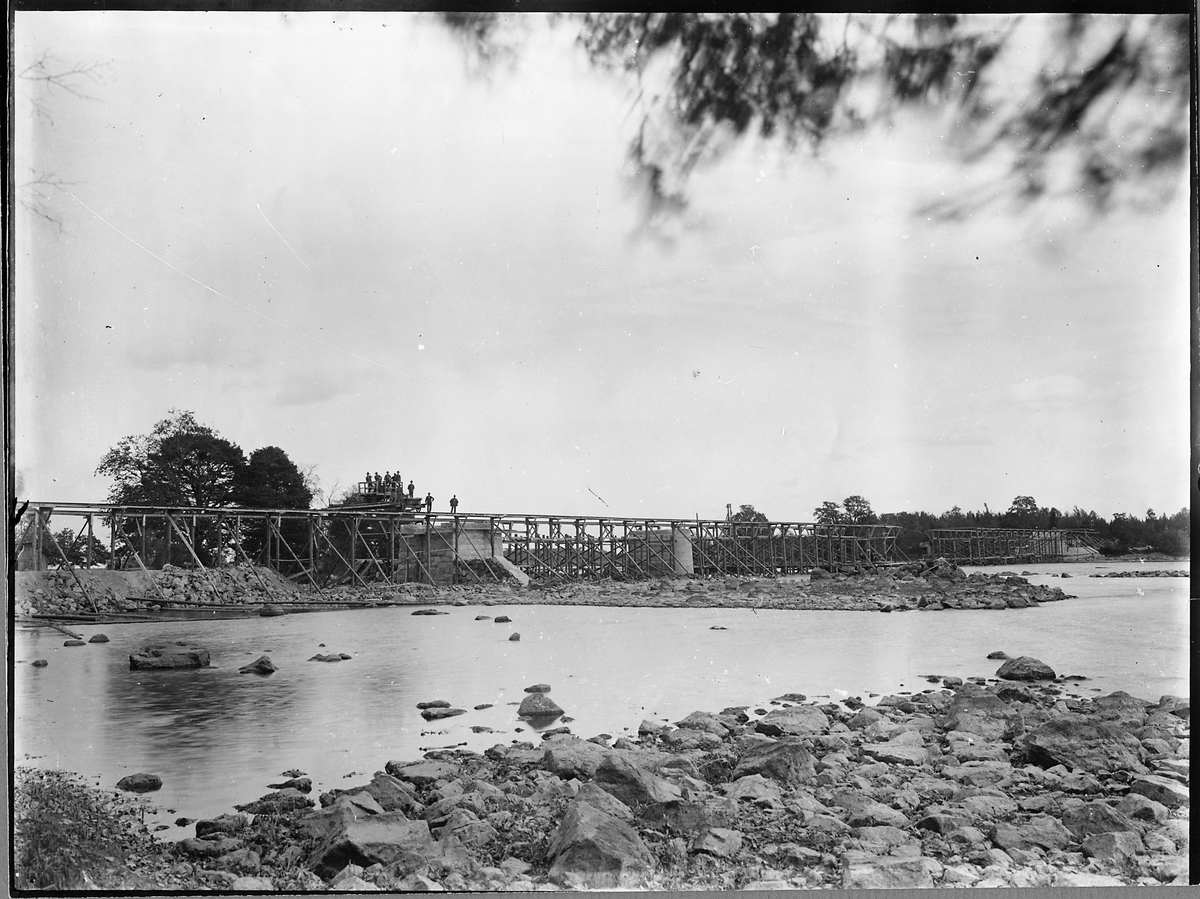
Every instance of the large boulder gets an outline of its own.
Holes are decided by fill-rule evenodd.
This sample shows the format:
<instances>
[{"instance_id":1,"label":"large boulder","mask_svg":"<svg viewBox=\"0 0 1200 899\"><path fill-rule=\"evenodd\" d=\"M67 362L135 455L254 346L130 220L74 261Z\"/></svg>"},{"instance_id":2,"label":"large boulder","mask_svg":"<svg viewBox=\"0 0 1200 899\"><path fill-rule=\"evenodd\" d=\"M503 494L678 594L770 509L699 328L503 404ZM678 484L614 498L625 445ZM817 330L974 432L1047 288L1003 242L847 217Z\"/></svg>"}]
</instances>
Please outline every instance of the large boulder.
<instances>
[{"instance_id":1,"label":"large boulder","mask_svg":"<svg viewBox=\"0 0 1200 899\"><path fill-rule=\"evenodd\" d=\"M1142 795L1169 808L1176 808L1189 805L1189 791L1188 787L1171 778L1152 774L1148 774L1136 778L1130 788L1130 792Z\"/></svg>"},{"instance_id":2,"label":"large boulder","mask_svg":"<svg viewBox=\"0 0 1200 899\"><path fill-rule=\"evenodd\" d=\"M424 760L410 763L392 761L386 762L385 769L388 774L400 780L419 786L433 784L440 780L450 780L462 774L459 766L449 762L434 760Z\"/></svg>"},{"instance_id":3,"label":"large boulder","mask_svg":"<svg viewBox=\"0 0 1200 899\"><path fill-rule=\"evenodd\" d=\"M909 765L919 766L926 763L929 757L928 750L923 747L907 744L898 744L891 741L879 744L870 744L863 747L863 754L869 758L888 764Z\"/></svg>"},{"instance_id":4,"label":"large boulder","mask_svg":"<svg viewBox=\"0 0 1200 899\"><path fill-rule=\"evenodd\" d=\"M312 807L316 803L298 790L291 788L287 788L269 793L250 803L239 805L235 805L235 809L251 814L276 814L302 808Z\"/></svg>"},{"instance_id":5,"label":"large boulder","mask_svg":"<svg viewBox=\"0 0 1200 899\"><path fill-rule=\"evenodd\" d=\"M669 803L681 799L682 794L678 787L618 754L609 753L597 767L594 777L594 782L626 805L634 809L643 806Z\"/></svg>"},{"instance_id":6,"label":"large boulder","mask_svg":"<svg viewBox=\"0 0 1200 899\"><path fill-rule=\"evenodd\" d=\"M248 824L248 820L244 815L224 814L216 818L197 820L195 824L195 834L199 839L215 833L231 835L239 832Z\"/></svg>"},{"instance_id":7,"label":"large boulder","mask_svg":"<svg viewBox=\"0 0 1200 899\"><path fill-rule=\"evenodd\" d=\"M210 663L210 653L202 648L176 644L169 645L156 645L142 647L129 655L130 670L157 669L187 669L208 667Z\"/></svg>"},{"instance_id":8,"label":"large boulder","mask_svg":"<svg viewBox=\"0 0 1200 899\"><path fill-rule=\"evenodd\" d=\"M818 734L827 730L830 723L828 717L821 709L808 705L798 705L792 707L771 711L756 723L755 729L760 733L769 736L801 736Z\"/></svg>"},{"instance_id":9,"label":"large boulder","mask_svg":"<svg viewBox=\"0 0 1200 899\"><path fill-rule=\"evenodd\" d=\"M159 776L145 773L138 773L121 778L117 784L117 788L124 791L141 793L155 791L161 788L163 782Z\"/></svg>"},{"instance_id":10,"label":"large boulder","mask_svg":"<svg viewBox=\"0 0 1200 899\"><path fill-rule=\"evenodd\" d=\"M308 860L308 867L323 878L330 878L349 864L357 864L365 868L377 863L391 868L396 876L422 872L428 865L429 856L436 852L433 838L426 822L409 820L399 810L350 820L330 833L316 848Z\"/></svg>"},{"instance_id":11,"label":"large boulder","mask_svg":"<svg viewBox=\"0 0 1200 899\"><path fill-rule=\"evenodd\" d=\"M924 857L866 856L843 858L842 875L842 888L848 890L869 890L898 888L905 889L928 889L934 887L934 876L941 873L942 865L934 859Z\"/></svg>"},{"instance_id":12,"label":"large boulder","mask_svg":"<svg viewBox=\"0 0 1200 899\"><path fill-rule=\"evenodd\" d=\"M1059 764L1088 772L1107 771L1143 771L1140 755L1140 742L1134 735L1118 725L1096 721L1080 716L1062 716L1046 722L1027 735L1025 742L1026 755L1031 763L1048 768Z\"/></svg>"},{"instance_id":13,"label":"large boulder","mask_svg":"<svg viewBox=\"0 0 1200 899\"><path fill-rule=\"evenodd\" d=\"M1010 680L1031 681L1052 680L1056 679L1056 674L1052 668L1039 660L1026 656L1006 660L996 672L997 677Z\"/></svg>"},{"instance_id":14,"label":"large boulder","mask_svg":"<svg viewBox=\"0 0 1200 899\"><path fill-rule=\"evenodd\" d=\"M590 780L605 757L614 751L610 748L593 742L575 739L554 739L545 745L543 760L544 767L564 780L575 778L582 780Z\"/></svg>"},{"instance_id":15,"label":"large boulder","mask_svg":"<svg viewBox=\"0 0 1200 899\"><path fill-rule=\"evenodd\" d=\"M271 674L278 669L268 656L263 655L253 662L238 669L239 673Z\"/></svg>"},{"instance_id":16,"label":"large boulder","mask_svg":"<svg viewBox=\"0 0 1200 899\"><path fill-rule=\"evenodd\" d=\"M1059 820L1049 816L1035 816L1023 825L1006 822L999 822L993 827L992 840L997 847L1006 850L1015 848L1026 850L1036 846L1046 850L1063 849L1071 843L1073 838L1072 834Z\"/></svg>"},{"instance_id":17,"label":"large boulder","mask_svg":"<svg viewBox=\"0 0 1200 899\"><path fill-rule=\"evenodd\" d=\"M731 776L732 781L756 773L784 784L791 785L805 783L813 779L815 775L814 759L800 740L793 738L779 740L766 738L744 740L741 752Z\"/></svg>"},{"instance_id":18,"label":"large boulder","mask_svg":"<svg viewBox=\"0 0 1200 899\"><path fill-rule=\"evenodd\" d=\"M945 731L959 731L974 734L987 740L1011 740L1022 732L1024 724L1020 711L985 689L974 685L965 685L956 692L939 724Z\"/></svg>"},{"instance_id":19,"label":"large boulder","mask_svg":"<svg viewBox=\"0 0 1200 899\"><path fill-rule=\"evenodd\" d=\"M1147 708L1154 705L1121 690L1107 695L1096 697L1092 700L1093 714L1104 720L1114 721L1131 728L1136 728L1146 723Z\"/></svg>"},{"instance_id":20,"label":"large boulder","mask_svg":"<svg viewBox=\"0 0 1200 899\"><path fill-rule=\"evenodd\" d=\"M1138 831L1138 825L1124 812L1102 801L1094 801L1069 806L1064 809L1061 816L1062 822L1075 838L1081 840L1091 835L1126 831Z\"/></svg>"},{"instance_id":21,"label":"large boulder","mask_svg":"<svg viewBox=\"0 0 1200 899\"><path fill-rule=\"evenodd\" d=\"M425 807L416 799L414 786L384 772L376 772L370 784L343 789L334 789L322 794L320 798L321 806L331 806L341 797L369 796L379 807L378 811L401 811L410 817L420 817ZM361 803L361 798L355 801Z\"/></svg>"},{"instance_id":22,"label":"large boulder","mask_svg":"<svg viewBox=\"0 0 1200 899\"><path fill-rule=\"evenodd\" d=\"M562 715L565 711L560 707L544 692L535 692L527 695L521 703L518 709L518 716L526 718L542 718L549 719Z\"/></svg>"},{"instance_id":23,"label":"large boulder","mask_svg":"<svg viewBox=\"0 0 1200 899\"><path fill-rule=\"evenodd\" d=\"M551 863L549 877L556 883L584 889L620 889L641 886L643 877L652 869L653 857L634 829L623 821L596 808L587 802L574 801L568 808L547 849L547 856Z\"/></svg>"}]
</instances>

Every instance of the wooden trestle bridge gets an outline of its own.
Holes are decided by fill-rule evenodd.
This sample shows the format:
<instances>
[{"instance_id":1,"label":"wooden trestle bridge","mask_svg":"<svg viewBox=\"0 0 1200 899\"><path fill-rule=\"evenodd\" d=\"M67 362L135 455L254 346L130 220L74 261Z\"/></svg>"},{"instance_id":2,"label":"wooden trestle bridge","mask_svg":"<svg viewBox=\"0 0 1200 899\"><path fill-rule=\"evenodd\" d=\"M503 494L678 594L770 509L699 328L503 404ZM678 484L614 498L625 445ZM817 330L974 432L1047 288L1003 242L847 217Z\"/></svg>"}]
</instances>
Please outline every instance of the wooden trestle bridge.
<instances>
[{"instance_id":1,"label":"wooden trestle bridge","mask_svg":"<svg viewBox=\"0 0 1200 899\"><path fill-rule=\"evenodd\" d=\"M538 580L639 579L679 575L778 576L846 566L878 566L906 561L897 545L898 526L539 515L429 513L343 506L317 510L227 508L178 508L70 503L31 503L17 532L26 534L18 548L18 568L73 567L49 527L69 520L78 537L86 534L84 567L93 567L93 537L107 547L110 567L149 570L169 564L197 568L218 568L238 564L265 565L295 581L320 588L330 584L477 583L523 575ZM962 564L989 564L1060 559L1095 543L1090 532L987 529L974 528L932 531L931 553Z\"/></svg>"},{"instance_id":2,"label":"wooden trestle bridge","mask_svg":"<svg viewBox=\"0 0 1200 899\"><path fill-rule=\"evenodd\" d=\"M958 564L980 565L1049 562L1093 557L1099 554L1099 540L1092 530L1075 529L952 528L931 530L931 556L943 557Z\"/></svg>"},{"instance_id":3,"label":"wooden trestle bridge","mask_svg":"<svg viewBox=\"0 0 1200 899\"><path fill-rule=\"evenodd\" d=\"M55 540L49 523L61 530L66 519L84 540L88 555L80 567L92 567L92 536L107 548L112 568L155 569L167 564L204 568L243 564L266 565L294 580L320 586L332 583L474 583L506 577L514 566L531 579L637 579L676 575L775 576L806 572L815 567L870 566L900 561L896 526L635 518L396 511L342 507L314 510L230 508L182 508L31 502L25 518L33 518L17 556L19 568L71 567Z\"/></svg>"}]
</instances>

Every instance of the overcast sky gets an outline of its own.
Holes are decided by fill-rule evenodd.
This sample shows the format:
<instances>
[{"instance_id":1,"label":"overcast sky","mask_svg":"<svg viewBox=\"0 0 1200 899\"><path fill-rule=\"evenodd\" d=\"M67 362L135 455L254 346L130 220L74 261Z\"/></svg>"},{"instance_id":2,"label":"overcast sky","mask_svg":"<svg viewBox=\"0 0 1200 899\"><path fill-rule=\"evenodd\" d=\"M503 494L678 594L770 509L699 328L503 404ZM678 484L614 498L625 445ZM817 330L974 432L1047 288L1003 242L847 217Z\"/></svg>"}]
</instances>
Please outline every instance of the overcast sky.
<instances>
[{"instance_id":1,"label":"overcast sky","mask_svg":"<svg viewBox=\"0 0 1200 899\"><path fill-rule=\"evenodd\" d=\"M100 64L83 97L17 79L16 182L46 171L71 184L45 193L52 222L17 207L15 450L20 499L103 502L111 483L93 473L103 453L125 435L145 433L172 409L187 409L245 451L276 444L338 493L369 471L399 471L443 510L453 492L465 511L722 518L727 504L751 503L773 519L809 521L820 502L863 494L877 511L1005 510L1016 495L1032 495L1042 505L1125 513L1174 512L1187 503L1188 239L1186 189L1165 209L1092 218L1081 203L1017 213L993 207L955 224L918 217L920 204L971 183L927 122L912 118L828 145L818 160L751 139L691 180L689 209L668 243L639 236L640 207L622 174L636 119L629 82L591 69L568 28L529 18L524 48L514 62L483 70L438 22L409 14L16 13L16 71L47 52L60 61Z\"/></svg>"}]
</instances>

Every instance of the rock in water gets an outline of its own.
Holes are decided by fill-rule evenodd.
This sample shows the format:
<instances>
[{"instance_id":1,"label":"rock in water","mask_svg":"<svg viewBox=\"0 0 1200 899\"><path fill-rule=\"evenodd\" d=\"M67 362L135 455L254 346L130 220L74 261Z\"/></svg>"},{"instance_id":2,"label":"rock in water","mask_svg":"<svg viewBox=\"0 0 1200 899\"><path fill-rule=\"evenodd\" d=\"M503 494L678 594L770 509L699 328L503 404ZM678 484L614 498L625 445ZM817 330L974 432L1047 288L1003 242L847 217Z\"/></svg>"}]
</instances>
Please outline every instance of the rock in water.
<instances>
[{"instance_id":1,"label":"rock in water","mask_svg":"<svg viewBox=\"0 0 1200 899\"><path fill-rule=\"evenodd\" d=\"M277 667L268 656L264 655L253 662L243 667L239 668L239 673L248 673L269 674L277 670Z\"/></svg>"},{"instance_id":2,"label":"rock in water","mask_svg":"<svg viewBox=\"0 0 1200 899\"><path fill-rule=\"evenodd\" d=\"M109 638L103 633L99 633L92 636L88 641L90 643L105 643L110 642Z\"/></svg>"},{"instance_id":3,"label":"rock in water","mask_svg":"<svg viewBox=\"0 0 1200 899\"><path fill-rule=\"evenodd\" d=\"M285 611L277 606L267 603L269 604L264 604L259 613L261 617L277 617L285 615Z\"/></svg>"},{"instance_id":4,"label":"rock in water","mask_svg":"<svg viewBox=\"0 0 1200 899\"><path fill-rule=\"evenodd\" d=\"M510 642L515 642L520 641L521 637L520 633L514 633L508 638Z\"/></svg>"},{"instance_id":5,"label":"rock in water","mask_svg":"<svg viewBox=\"0 0 1200 899\"><path fill-rule=\"evenodd\" d=\"M524 693L546 693L551 692L551 686L547 684L535 684L524 688Z\"/></svg>"},{"instance_id":6,"label":"rock in water","mask_svg":"<svg viewBox=\"0 0 1200 899\"><path fill-rule=\"evenodd\" d=\"M438 720L450 717L461 715L466 713L464 709L432 707L424 709L420 715L426 720Z\"/></svg>"},{"instance_id":7,"label":"rock in water","mask_svg":"<svg viewBox=\"0 0 1200 899\"><path fill-rule=\"evenodd\" d=\"M168 646L149 646L141 648L130 655L130 670L151 669L180 669L208 667L210 663L210 653L203 648L182 646L175 644Z\"/></svg>"},{"instance_id":8,"label":"rock in water","mask_svg":"<svg viewBox=\"0 0 1200 899\"><path fill-rule=\"evenodd\" d=\"M125 791L142 793L154 791L160 789L162 785L161 777L151 774L139 773L123 777L117 784L117 788Z\"/></svg>"},{"instance_id":9,"label":"rock in water","mask_svg":"<svg viewBox=\"0 0 1200 899\"><path fill-rule=\"evenodd\" d=\"M518 716L531 718L554 717L564 714L564 710L560 707L545 693L538 692L527 695L518 708Z\"/></svg>"},{"instance_id":10,"label":"rock in water","mask_svg":"<svg viewBox=\"0 0 1200 899\"><path fill-rule=\"evenodd\" d=\"M1029 657L1024 656L1016 658L1009 659L996 672L997 677L1012 680L1032 681L1037 680L1054 680L1056 675L1052 668L1039 660Z\"/></svg>"}]
</instances>

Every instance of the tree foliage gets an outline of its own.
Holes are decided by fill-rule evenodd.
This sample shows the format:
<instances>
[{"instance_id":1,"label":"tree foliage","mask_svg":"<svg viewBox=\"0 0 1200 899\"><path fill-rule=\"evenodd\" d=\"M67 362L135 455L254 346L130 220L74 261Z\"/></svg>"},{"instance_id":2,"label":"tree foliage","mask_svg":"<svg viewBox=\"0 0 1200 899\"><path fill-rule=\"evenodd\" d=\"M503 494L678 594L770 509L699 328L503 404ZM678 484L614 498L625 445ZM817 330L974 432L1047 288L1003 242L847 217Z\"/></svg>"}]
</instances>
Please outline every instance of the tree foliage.
<instances>
[{"instance_id":1,"label":"tree foliage","mask_svg":"<svg viewBox=\"0 0 1200 899\"><path fill-rule=\"evenodd\" d=\"M241 506L269 509L307 509L311 505L313 494L305 475L280 447L270 446L254 450L242 472L235 493L235 502ZM272 532L270 525L261 520L244 523L241 537L244 549L251 558L257 558L268 545ZM295 554L301 555L304 542L308 537L308 529L303 521L286 520L279 523L279 534ZM276 555L287 561L291 558L290 552L281 548Z\"/></svg>"},{"instance_id":2,"label":"tree foliage","mask_svg":"<svg viewBox=\"0 0 1200 899\"><path fill-rule=\"evenodd\" d=\"M923 108L943 115L936 126L949 147L964 163L994 162L999 175L972 195L940 198L923 211L953 218L998 201L1025 203L1045 196L1084 198L1102 212L1116 203L1158 201L1174 190L1187 155L1189 141L1190 29L1188 15L1123 15L991 16L862 14L598 13L565 19L579 29L578 40L594 67L634 81L637 128L629 148L630 176L643 193L650 221L686 208L689 177L698 166L720 159L741 139L752 134L817 153L833 137L876 124L889 126L901 108ZM485 13L447 15L442 21L483 59L501 43L502 21Z\"/></svg>"},{"instance_id":3,"label":"tree foliage","mask_svg":"<svg viewBox=\"0 0 1200 899\"><path fill-rule=\"evenodd\" d=\"M839 504L831 501L824 501L822 505L814 510L814 514L815 522L824 525L834 525L846 522L846 517Z\"/></svg>"},{"instance_id":4,"label":"tree foliage","mask_svg":"<svg viewBox=\"0 0 1200 899\"><path fill-rule=\"evenodd\" d=\"M62 556L52 550L46 554L50 567L63 567L63 555L72 567L88 567L88 546L90 541L92 560L92 565L106 565L110 559L110 550L93 535L89 537L86 533L77 533L70 528L62 528L51 537L63 551Z\"/></svg>"},{"instance_id":5,"label":"tree foliage","mask_svg":"<svg viewBox=\"0 0 1200 899\"><path fill-rule=\"evenodd\" d=\"M188 507L217 507L230 504L246 461L240 448L221 437L211 428L199 423L191 411L170 410L169 417L157 423L148 435L126 436L104 455L95 472L113 479L108 501L116 505L154 505Z\"/></svg>"},{"instance_id":6,"label":"tree foliage","mask_svg":"<svg viewBox=\"0 0 1200 899\"><path fill-rule=\"evenodd\" d=\"M127 436L103 456L96 473L113 478L108 501L117 506L159 506L171 508L221 508L235 505L269 509L308 509L314 494L305 475L280 447L268 446L255 450L248 461L239 447L196 419L194 413L174 409L147 434ZM145 564L193 564L193 559L171 528L157 520L147 523L147 534L136 517L122 517L114 524L129 546L146 548ZM219 533L212 522L200 518L187 534L201 562L207 565L229 552L228 533ZM252 557L266 547L270 530L265 521L245 522L242 536L244 547ZM284 537L290 542L305 539L307 531L303 523L285 522Z\"/></svg>"},{"instance_id":7,"label":"tree foliage","mask_svg":"<svg viewBox=\"0 0 1200 899\"><path fill-rule=\"evenodd\" d=\"M768 522L769 519L767 515L755 509L754 505L748 504L744 504L739 506L739 511L733 514L731 520L737 522Z\"/></svg>"},{"instance_id":8,"label":"tree foliage","mask_svg":"<svg viewBox=\"0 0 1200 899\"><path fill-rule=\"evenodd\" d=\"M843 500L844 516L846 521L853 524L873 524L878 522L878 518L872 509L869 501L859 495L853 495Z\"/></svg>"},{"instance_id":9,"label":"tree foliage","mask_svg":"<svg viewBox=\"0 0 1200 899\"><path fill-rule=\"evenodd\" d=\"M237 504L257 508L292 509L306 509L310 507L314 493L307 483L305 475L280 447L269 446L255 450L242 470L234 492Z\"/></svg>"}]
</instances>

